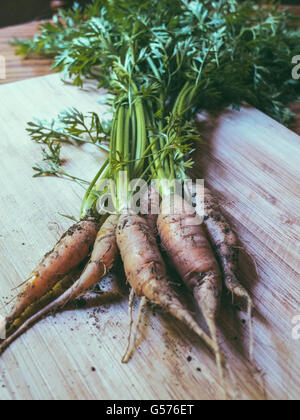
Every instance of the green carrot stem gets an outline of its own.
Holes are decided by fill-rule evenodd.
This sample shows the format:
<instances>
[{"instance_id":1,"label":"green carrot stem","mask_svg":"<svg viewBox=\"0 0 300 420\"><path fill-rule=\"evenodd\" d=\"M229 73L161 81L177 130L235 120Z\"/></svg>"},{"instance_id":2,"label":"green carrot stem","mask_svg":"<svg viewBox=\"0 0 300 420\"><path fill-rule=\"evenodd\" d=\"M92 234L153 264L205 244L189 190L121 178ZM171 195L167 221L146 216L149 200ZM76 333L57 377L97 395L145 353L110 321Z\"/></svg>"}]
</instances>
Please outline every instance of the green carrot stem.
<instances>
[{"instance_id":1,"label":"green carrot stem","mask_svg":"<svg viewBox=\"0 0 300 420\"><path fill-rule=\"evenodd\" d=\"M91 183L86 193L82 203L81 210L81 219L87 216L88 213L92 210L95 205L96 200L97 202L97 198L94 193L93 195L93 190L96 184L99 180L101 177L102 179L106 176L107 172L108 164L108 160L106 160L106 161L100 169Z\"/></svg>"}]
</instances>

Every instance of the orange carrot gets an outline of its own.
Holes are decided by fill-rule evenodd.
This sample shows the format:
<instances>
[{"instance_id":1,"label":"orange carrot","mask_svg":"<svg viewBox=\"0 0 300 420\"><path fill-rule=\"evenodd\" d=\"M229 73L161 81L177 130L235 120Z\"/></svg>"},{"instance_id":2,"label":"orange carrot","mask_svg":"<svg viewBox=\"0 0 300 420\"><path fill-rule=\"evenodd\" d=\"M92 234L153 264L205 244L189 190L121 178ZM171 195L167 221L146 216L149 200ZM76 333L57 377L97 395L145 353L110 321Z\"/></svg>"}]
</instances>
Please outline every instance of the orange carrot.
<instances>
[{"instance_id":1,"label":"orange carrot","mask_svg":"<svg viewBox=\"0 0 300 420\"><path fill-rule=\"evenodd\" d=\"M90 260L79 279L76 283L59 298L59 301L53 302L53 309L63 306L70 300L77 298L101 280L112 268L115 262L117 256L118 250L116 242L116 229L119 217L120 216L112 215L106 221L100 229L96 239Z\"/></svg>"},{"instance_id":2,"label":"orange carrot","mask_svg":"<svg viewBox=\"0 0 300 420\"><path fill-rule=\"evenodd\" d=\"M10 337L0 346L0 352L3 352L13 341L27 330L31 326L51 312L55 311L65 306L70 301L81 296L89 289L100 281L112 268L118 252L116 241L116 228L118 220L118 216L110 216L103 225L98 233L90 260L80 277L72 286L53 302L49 304L29 319Z\"/></svg>"},{"instance_id":3,"label":"orange carrot","mask_svg":"<svg viewBox=\"0 0 300 420\"><path fill-rule=\"evenodd\" d=\"M73 269L79 265L89 254L95 241L98 229L98 222L94 219L91 218L81 221L71 227L63 236L51 252L46 255L40 265L34 271L26 282L24 287L17 297L14 307L7 319L7 327L26 310L26 308L38 300L54 287L54 285L69 273Z\"/></svg>"},{"instance_id":4,"label":"orange carrot","mask_svg":"<svg viewBox=\"0 0 300 420\"><path fill-rule=\"evenodd\" d=\"M138 297L145 297L152 303L161 307L176 318L184 323L203 339L210 349L214 352L216 351L215 344L210 338L198 325L179 300L170 285L168 280L166 267L158 247L155 233L149 226L145 218L136 215L126 214L120 216L117 232L117 241L123 261L128 282L131 286Z\"/></svg>"},{"instance_id":5,"label":"orange carrot","mask_svg":"<svg viewBox=\"0 0 300 420\"><path fill-rule=\"evenodd\" d=\"M85 261L75 268L66 276L61 280L56 283L52 289L48 291L45 295L27 307L20 315L20 316L13 321L6 330L6 338L10 337L14 333L29 319L44 308L46 306L55 300L65 292L69 288L70 288L79 277L82 271L86 261Z\"/></svg>"},{"instance_id":6,"label":"orange carrot","mask_svg":"<svg viewBox=\"0 0 300 420\"><path fill-rule=\"evenodd\" d=\"M162 206L162 212L158 219L158 229L161 239L163 248L165 249L172 263L189 289L193 292L208 325L216 349L215 353L221 379L224 383L222 367L222 357L217 340L216 319L219 311L222 286L220 270L200 220L193 207L188 204L179 195L175 195L166 203L163 199Z\"/></svg>"}]
</instances>

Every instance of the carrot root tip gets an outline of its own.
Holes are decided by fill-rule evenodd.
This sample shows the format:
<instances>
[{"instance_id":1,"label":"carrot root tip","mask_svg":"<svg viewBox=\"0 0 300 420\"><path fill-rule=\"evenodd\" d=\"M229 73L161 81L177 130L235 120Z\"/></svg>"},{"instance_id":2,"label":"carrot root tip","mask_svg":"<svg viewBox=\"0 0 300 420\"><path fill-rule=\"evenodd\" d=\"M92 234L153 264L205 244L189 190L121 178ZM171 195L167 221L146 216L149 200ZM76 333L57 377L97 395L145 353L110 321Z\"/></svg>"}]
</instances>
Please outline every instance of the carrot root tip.
<instances>
[{"instance_id":1,"label":"carrot root tip","mask_svg":"<svg viewBox=\"0 0 300 420\"><path fill-rule=\"evenodd\" d=\"M130 321L129 328L129 332L127 342L127 347L124 354L122 359L122 363L126 364L129 360L128 356L131 343L132 329L134 321L133 320L133 308L135 293L133 289L131 289L128 306L129 316Z\"/></svg>"},{"instance_id":2,"label":"carrot root tip","mask_svg":"<svg viewBox=\"0 0 300 420\"><path fill-rule=\"evenodd\" d=\"M232 293L233 296L238 296L236 297L244 298L247 302L247 307L248 305L247 312L248 316L249 334L249 358L251 363L255 362L254 361L254 345L255 347L254 338L253 317L253 313L254 305L252 299L247 291L241 286L237 286L235 287L231 287L230 289Z\"/></svg>"},{"instance_id":3,"label":"carrot root tip","mask_svg":"<svg viewBox=\"0 0 300 420\"><path fill-rule=\"evenodd\" d=\"M141 321L144 308L146 307L147 301L146 297L142 297L140 302L139 309L136 321L134 326L131 343L129 342L129 347L122 360L122 363L127 364L130 360L135 349L136 345L139 328Z\"/></svg>"}]
</instances>

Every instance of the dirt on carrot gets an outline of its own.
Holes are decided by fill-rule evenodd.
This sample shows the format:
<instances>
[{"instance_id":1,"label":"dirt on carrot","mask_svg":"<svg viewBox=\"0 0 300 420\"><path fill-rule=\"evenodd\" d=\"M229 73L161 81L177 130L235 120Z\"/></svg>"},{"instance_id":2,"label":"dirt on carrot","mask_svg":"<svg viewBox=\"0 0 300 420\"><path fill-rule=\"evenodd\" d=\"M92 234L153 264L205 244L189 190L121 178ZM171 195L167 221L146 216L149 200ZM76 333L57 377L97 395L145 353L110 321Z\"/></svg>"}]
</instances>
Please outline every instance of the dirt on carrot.
<instances>
[{"instance_id":1,"label":"dirt on carrot","mask_svg":"<svg viewBox=\"0 0 300 420\"><path fill-rule=\"evenodd\" d=\"M157 242L156 236L143 217L136 215L127 215L120 216L117 232L117 241L125 268L127 279L137 296L142 298L144 297L154 304L159 306L192 329L197 335L201 337L211 350L215 352L215 344L198 325L188 311L179 300L169 283L166 266L161 255Z\"/></svg>"},{"instance_id":2,"label":"dirt on carrot","mask_svg":"<svg viewBox=\"0 0 300 420\"><path fill-rule=\"evenodd\" d=\"M211 191L206 188L204 192L204 200L203 199L203 191L196 188L196 195L201 198L201 194L204 202L204 223L208 236L221 266L226 288L231 292L233 296L239 297L245 299L248 305L248 309L250 344L250 360L253 361L254 355L254 338L252 320L252 315L253 303L251 297L238 278L238 271L239 243L238 238L231 226L222 213L218 202Z\"/></svg>"},{"instance_id":3,"label":"dirt on carrot","mask_svg":"<svg viewBox=\"0 0 300 420\"><path fill-rule=\"evenodd\" d=\"M72 226L62 237L51 252L47 253L41 263L33 272L29 278L25 283L21 291L16 298L16 301L12 311L7 318L7 328L22 314L24 310L47 294L52 288L72 270L78 266L89 254L94 244L99 227L98 222L94 219L90 218L81 221Z\"/></svg>"},{"instance_id":4,"label":"dirt on carrot","mask_svg":"<svg viewBox=\"0 0 300 420\"><path fill-rule=\"evenodd\" d=\"M118 251L116 240L116 228L118 220L118 216L110 216L103 225L99 231L95 242L94 247L90 260L77 281L56 299L39 311L33 313L36 308L35 306L30 306L18 320L11 325L9 331L14 333L0 346L0 352L3 352L17 338L26 331L31 326L50 313L52 313L65 306L72 300L77 299L85 293L89 289L96 284L110 271L114 264ZM56 287L61 289L66 284L70 284L70 279L68 276ZM44 302L46 302L47 296L44 296L42 301L38 302L39 307ZM22 326L20 322L21 318L24 321ZM76 235L76 230L72 235ZM29 313L32 315L30 318Z\"/></svg>"},{"instance_id":5,"label":"dirt on carrot","mask_svg":"<svg viewBox=\"0 0 300 420\"><path fill-rule=\"evenodd\" d=\"M162 244L174 266L187 286L192 292L204 316L210 331L216 350L216 358L221 380L224 384L222 365L222 355L218 344L216 322L220 306L222 288L221 273L212 249L202 225L200 219L197 215L194 208L184 201L182 197L174 195L170 201L169 196L167 204L162 203L162 212L158 219L158 229ZM170 204L169 210L168 203Z\"/></svg>"}]
</instances>

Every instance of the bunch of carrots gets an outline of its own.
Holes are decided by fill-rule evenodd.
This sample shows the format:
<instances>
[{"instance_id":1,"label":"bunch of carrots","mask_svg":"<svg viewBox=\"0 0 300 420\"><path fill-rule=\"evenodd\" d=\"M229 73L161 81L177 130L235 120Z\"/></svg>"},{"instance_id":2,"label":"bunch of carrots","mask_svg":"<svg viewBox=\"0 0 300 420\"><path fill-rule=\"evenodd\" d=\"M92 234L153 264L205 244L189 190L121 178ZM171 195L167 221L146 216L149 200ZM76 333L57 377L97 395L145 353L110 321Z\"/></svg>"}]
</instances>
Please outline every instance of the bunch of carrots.
<instances>
[{"instance_id":1,"label":"bunch of carrots","mask_svg":"<svg viewBox=\"0 0 300 420\"><path fill-rule=\"evenodd\" d=\"M252 299L238 279L238 239L221 211L212 191L185 184L194 165L192 155L195 143L201 139L196 126L196 114L199 109L215 109L230 105L238 106L245 100L285 123L291 117L286 107L289 102L299 97L299 86L290 77L291 60L284 64L282 54L289 60L300 41L300 34L294 27L294 18L275 6L257 7L251 0L240 5L234 0L204 1L170 0L96 0L82 11L78 6L43 24L41 34L30 40L15 42L21 54L43 54L55 56L55 66L71 77L75 85L82 85L87 78L94 79L111 93L107 99L112 111L112 121L105 127L97 115L91 114L87 124L82 114L75 110L62 114L59 128L53 123L30 122L28 130L34 141L45 144L44 159L49 167L37 166L38 175L69 176L79 182L83 181L64 172L60 157L61 146L67 141L86 141L107 151L108 158L88 187L82 204L80 221L71 227L25 282L6 320L7 339L0 345L0 352L5 350L20 334L45 315L62 308L71 300L80 297L101 280L113 267L120 253L123 262L127 280L131 288L130 309L135 295L141 299L141 306L148 302L158 306L184 323L202 339L215 355L221 381L224 386L224 369L226 365L217 337L217 321L223 286L234 296L244 298L248 305L250 333L250 359L253 360L254 341L252 323ZM171 284L168 269L161 248L197 301L207 323L209 336L198 324L182 303ZM141 194L141 212L133 212L133 200L138 188L136 179L142 179L150 187ZM98 211L108 195L112 197L113 215ZM173 180L185 185L184 191L178 192L171 185ZM133 349L130 344L123 361L128 361ZM79 270L79 279L74 281Z\"/></svg>"}]
</instances>

